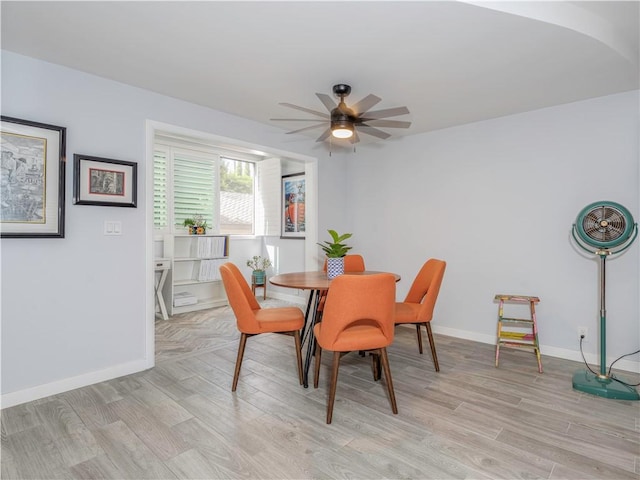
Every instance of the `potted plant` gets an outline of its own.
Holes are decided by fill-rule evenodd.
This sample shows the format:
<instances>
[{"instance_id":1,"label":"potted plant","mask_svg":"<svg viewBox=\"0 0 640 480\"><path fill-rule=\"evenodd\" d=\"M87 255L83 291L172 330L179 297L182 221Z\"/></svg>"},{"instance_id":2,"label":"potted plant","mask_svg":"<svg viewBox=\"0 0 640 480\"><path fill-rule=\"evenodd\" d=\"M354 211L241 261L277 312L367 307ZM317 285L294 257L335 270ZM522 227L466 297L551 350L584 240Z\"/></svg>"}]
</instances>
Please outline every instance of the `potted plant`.
<instances>
[{"instance_id":1,"label":"potted plant","mask_svg":"<svg viewBox=\"0 0 640 480\"><path fill-rule=\"evenodd\" d=\"M184 226L188 228L189 234L196 234L201 235L205 234L208 227L207 223L201 214L197 214L192 217L186 218L183 223Z\"/></svg>"},{"instance_id":2,"label":"potted plant","mask_svg":"<svg viewBox=\"0 0 640 480\"><path fill-rule=\"evenodd\" d=\"M260 256L253 256L251 259L247 260L246 265L252 269L252 283L256 285L263 285L265 281L265 270L271 266L272 264L269 258L264 258Z\"/></svg>"},{"instance_id":3,"label":"potted plant","mask_svg":"<svg viewBox=\"0 0 640 480\"><path fill-rule=\"evenodd\" d=\"M343 242L351 237L352 233L348 233L340 235L334 230L329 229L328 231L332 238L332 241L325 241L322 243L318 243L327 256L327 276L331 279L344 273L344 257L352 247L348 246Z\"/></svg>"}]
</instances>

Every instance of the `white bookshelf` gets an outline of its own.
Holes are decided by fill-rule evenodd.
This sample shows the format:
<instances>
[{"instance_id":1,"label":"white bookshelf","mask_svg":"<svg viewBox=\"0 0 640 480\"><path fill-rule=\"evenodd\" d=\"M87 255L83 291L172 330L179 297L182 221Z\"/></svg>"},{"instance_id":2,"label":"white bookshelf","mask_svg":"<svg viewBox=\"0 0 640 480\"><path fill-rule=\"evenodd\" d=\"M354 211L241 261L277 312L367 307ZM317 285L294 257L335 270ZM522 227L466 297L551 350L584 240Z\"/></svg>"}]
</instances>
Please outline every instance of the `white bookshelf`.
<instances>
[{"instance_id":1,"label":"white bookshelf","mask_svg":"<svg viewBox=\"0 0 640 480\"><path fill-rule=\"evenodd\" d=\"M219 266L228 261L229 239L228 235L202 235L175 234L164 236L164 257L171 259L171 267L166 280L163 292L169 315L177 314L227 305L227 299L219 272ZM178 306L174 304L176 297L188 296L196 303Z\"/></svg>"}]
</instances>

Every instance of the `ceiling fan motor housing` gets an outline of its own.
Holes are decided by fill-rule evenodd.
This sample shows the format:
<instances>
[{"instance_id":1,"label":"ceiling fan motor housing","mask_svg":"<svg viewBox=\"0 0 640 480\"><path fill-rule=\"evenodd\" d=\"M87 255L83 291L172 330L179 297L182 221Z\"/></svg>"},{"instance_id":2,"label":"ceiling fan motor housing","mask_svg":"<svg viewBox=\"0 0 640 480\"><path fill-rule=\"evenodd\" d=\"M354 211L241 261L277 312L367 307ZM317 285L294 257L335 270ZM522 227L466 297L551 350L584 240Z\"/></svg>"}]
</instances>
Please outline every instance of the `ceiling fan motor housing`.
<instances>
[{"instance_id":1,"label":"ceiling fan motor housing","mask_svg":"<svg viewBox=\"0 0 640 480\"><path fill-rule=\"evenodd\" d=\"M608 249L617 247L623 244L629 239L633 232L635 227L633 218L630 212L623 206L617 203L609 201L600 201L588 205L581 210L577 217L574 227L581 241L590 246L602 249Z\"/></svg>"},{"instance_id":2,"label":"ceiling fan motor housing","mask_svg":"<svg viewBox=\"0 0 640 480\"><path fill-rule=\"evenodd\" d=\"M351 86L350 86L346 84L336 84L338 85L334 85L332 89L334 94L342 99L344 97L348 96L351 92Z\"/></svg>"},{"instance_id":3,"label":"ceiling fan motor housing","mask_svg":"<svg viewBox=\"0 0 640 480\"><path fill-rule=\"evenodd\" d=\"M346 105L343 99L351 93L351 86L344 84L338 84L333 86L333 93L340 98L340 101L336 108L331 111L331 120L330 127L332 131L338 130L342 130L350 132L350 137L354 131L354 127L357 122L357 117L351 108ZM342 138L348 138L345 133Z\"/></svg>"}]
</instances>

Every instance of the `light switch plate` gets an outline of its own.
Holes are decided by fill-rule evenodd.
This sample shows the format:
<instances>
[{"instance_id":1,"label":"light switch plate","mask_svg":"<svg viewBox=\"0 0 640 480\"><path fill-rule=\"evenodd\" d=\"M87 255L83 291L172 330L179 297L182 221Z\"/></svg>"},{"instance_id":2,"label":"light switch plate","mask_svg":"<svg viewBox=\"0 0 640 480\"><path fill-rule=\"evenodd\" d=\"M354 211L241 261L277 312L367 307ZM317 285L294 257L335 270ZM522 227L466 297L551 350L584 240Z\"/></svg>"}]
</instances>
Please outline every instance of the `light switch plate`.
<instances>
[{"instance_id":1,"label":"light switch plate","mask_svg":"<svg viewBox=\"0 0 640 480\"><path fill-rule=\"evenodd\" d=\"M111 220L113 221L105 221L104 226L104 235L111 235L109 236L118 235L122 235L122 226L121 221L115 221Z\"/></svg>"}]
</instances>

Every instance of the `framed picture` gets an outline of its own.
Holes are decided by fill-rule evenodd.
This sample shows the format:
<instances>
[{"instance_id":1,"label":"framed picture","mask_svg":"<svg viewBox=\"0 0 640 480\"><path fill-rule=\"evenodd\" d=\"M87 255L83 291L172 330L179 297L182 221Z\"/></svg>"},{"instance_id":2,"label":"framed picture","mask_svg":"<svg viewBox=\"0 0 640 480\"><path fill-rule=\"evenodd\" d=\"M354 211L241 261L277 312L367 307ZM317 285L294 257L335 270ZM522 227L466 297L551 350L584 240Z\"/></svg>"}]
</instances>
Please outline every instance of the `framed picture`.
<instances>
[{"instance_id":1,"label":"framed picture","mask_svg":"<svg viewBox=\"0 0 640 480\"><path fill-rule=\"evenodd\" d=\"M83 205L129 207L135 208L137 204L137 164L132 162L74 154L74 204Z\"/></svg>"},{"instance_id":2,"label":"framed picture","mask_svg":"<svg viewBox=\"0 0 640 480\"><path fill-rule=\"evenodd\" d=\"M1 170L0 177L0 237L5 238L35 238L50 237L64 238L65 184L65 142L66 128L9 117L1 116L0 139Z\"/></svg>"},{"instance_id":3,"label":"framed picture","mask_svg":"<svg viewBox=\"0 0 640 480\"><path fill-rule=\"evenodd\" d=\"M304 173L293 174L282 176L282 205L281 238L305 238L305 204L306 186Z\"/></svg>"}]
</instances>

